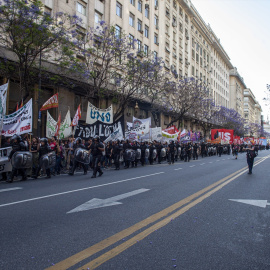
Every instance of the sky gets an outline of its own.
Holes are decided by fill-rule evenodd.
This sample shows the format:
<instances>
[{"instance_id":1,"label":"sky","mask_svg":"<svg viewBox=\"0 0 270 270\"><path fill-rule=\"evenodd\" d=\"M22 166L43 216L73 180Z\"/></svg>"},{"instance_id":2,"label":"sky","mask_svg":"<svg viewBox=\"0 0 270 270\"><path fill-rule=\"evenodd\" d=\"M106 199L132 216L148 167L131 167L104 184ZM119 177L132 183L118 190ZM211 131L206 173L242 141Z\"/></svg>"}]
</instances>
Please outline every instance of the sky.
<instances>
[{"instance_id":1,"label":"sky","mask_svg":"<svg viewBox=\"0 0 270 270\"><path fill-rule=\"evenodd\" d=\"M257 100L262 107L265 121L268 115L270 121L270 106L265 106L263 100L266 90L266 84L270 84L270 19L269 15L270 9L270 0L191 0L191 1L204 20L206 24L209 24L216 35L220 40L221 44L227 53L231 60L232 65L236 67L241 77L243 77L246 86L251 89Z\"/></svg>"}]
</instances>

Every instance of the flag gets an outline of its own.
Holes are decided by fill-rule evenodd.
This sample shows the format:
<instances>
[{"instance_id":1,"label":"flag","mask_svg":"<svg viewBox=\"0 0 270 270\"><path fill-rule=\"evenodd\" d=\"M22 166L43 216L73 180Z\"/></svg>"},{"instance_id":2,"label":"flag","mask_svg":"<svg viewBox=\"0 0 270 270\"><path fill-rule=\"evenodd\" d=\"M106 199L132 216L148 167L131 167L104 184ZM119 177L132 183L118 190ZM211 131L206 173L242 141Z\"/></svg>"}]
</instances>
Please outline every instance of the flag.
<instances>
[{"instance_id":1,"label":"flag","mask_svg":"<svg viewBox=\"0 0 270 270\"><path fill-rule=\"evenodd\" d=\"M59 104L58 101L58 93L54 95L45 102L41 108L40 111L47 110L53 108L57 108Z\"/></svg>"},{"instance_id":2,"label":"flag","mask_svg":"<svg viewBox=\"0 0 270 270\"><path fill-rule=\"evenodd\" d=\"M81 110L80 105L79 105L75 115L73 119L71 124L69 125L72 126L77 126L78 124L78 122L81 117Z\"/></svg>"},{"instance_id":3,"label":"flag","mask_svg":"<svg viewBox=\"0 0 270 270\"><path fill-rule=\"evenodd\" d=\"M55 131L55 136L58 137L59 135L60 128L61 122L61 114L60 112L58 119Z\"/></svg>"},{"instance_id":4,"label":"flag","mask_svg":"<svg viewBox=\"0 0 270 270\"><path fill-rule=\"evenodd\" d=\"M23 106L23 99L21 102L20 108L24 107Z\"/></svg>"},{"instance_id":5,"label":"flag","mask_svg":"<svg viewBox=\"0 0 270 270\"><path fill-rule=\"evenodd\" d=\"M18 103L17 101L16 110L17 112L19 108L18 106Z\"/></svg>"},{"instance_id":6,"label":"flag","mask_svg":"<svg viewBox=\"0 0 270 270\"><path fill-rule=\"evenodd\" d=\"M187 131L184 129L180 134L180 138L184 138L187 134Z\"/></svg>"}]
</instances>

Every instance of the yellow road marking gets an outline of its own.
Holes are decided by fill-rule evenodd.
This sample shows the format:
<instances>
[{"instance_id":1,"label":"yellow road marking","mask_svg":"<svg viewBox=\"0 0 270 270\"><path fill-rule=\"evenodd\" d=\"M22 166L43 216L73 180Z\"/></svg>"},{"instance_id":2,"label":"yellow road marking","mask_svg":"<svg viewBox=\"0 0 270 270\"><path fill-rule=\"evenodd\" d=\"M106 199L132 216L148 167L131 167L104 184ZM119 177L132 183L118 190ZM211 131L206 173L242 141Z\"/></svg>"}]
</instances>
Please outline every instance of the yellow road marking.
<instances>
[{"instance_id":1,"label":"yellow road marking","mask_svg":"<svg viewBox=\"0 0 270 270\"><path fill-rule=\"evenodd\" d=\"M92 246L50 267L46 270L65 270L69 268L99 252L125 238L136 232L141 229L151 224L168 215L174 211L178 209L184 205L190 203L190 204L179 210L170 216L152 226L129 240L97 258L88 264L78 269L86 269L88 268L93 269L120 253L129 247L133 245L139 240L144 238L157 229L162 227L169 223L171 219L176 217L180 215L188 210L194 206L193 203L197 202L195 205L202 201L206 195L210 196L209 192L191 203L190 202L211 189L216 190L216 191L223 187L222 183L229 184L225 181L231 181L235 179L246 171L246 167L245 167L220 180L180 201L161 211L124 230ZM264 161L267 158L261 158L263 160L257 161L255 165ZM222 186L219 188L213 189L220 184Z\"/></svg>"}]
</instances>

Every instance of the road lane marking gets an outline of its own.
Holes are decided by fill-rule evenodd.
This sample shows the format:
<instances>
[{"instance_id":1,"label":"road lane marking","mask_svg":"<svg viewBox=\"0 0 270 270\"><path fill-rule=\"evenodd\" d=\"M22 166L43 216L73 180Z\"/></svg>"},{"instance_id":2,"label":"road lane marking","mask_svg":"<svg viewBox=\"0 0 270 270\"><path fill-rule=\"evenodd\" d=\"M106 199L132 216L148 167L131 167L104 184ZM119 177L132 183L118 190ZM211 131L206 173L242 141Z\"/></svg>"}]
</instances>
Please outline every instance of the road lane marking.
<instances>
[{"instance_id":1,"label":"road lane marking","mask_svg":"<svg viewBox=\"0 0 270 270\"><path fill-rule=\"evenodd\" d=\"M210 162L208 163L212 163L214 162Z\"/></svg>"},{"instance_id":2,"label":"road lane marking","mask_svg":"<svg viewBox=\"0 0 270 270\"><path fill-rule=\"evenodd\" d=\"M203 163L199 165L204 165L206 163Z\"/></svg>"},{"instance_id":3,"label":"road lane marking","mask_svg":"<svg viewBox=\"0 0 270 270\"><path fill-rule=\"evenodd\" d=\"M152 174L136 177L127 179L109 183L94 186L78 189L64 192L48 195L39 197L23 200L0 205L0 207L8 206L18 204L27 202L32 201L39 200L52 197L58 196L71 193L97 188L110 185L117 184L134 180L142 178L144 178L161 174L165 173L163 172L160 172Z\"/></svg>"},{"instance_id":4,"label":"road lane marking","mask_svg":"<svg viewBox=\"0 0 270 270\"><path fill-rule=\"evenodd\" d=\"M182 168L176 168L178 169L173 169L176 170L182 170Z\"/></svg>"},{"instance_id":5,"label":"road lane marking","mask_svg":"<svg viewBox=\"0 0 270 270\"><path fill-rule=\"evenodd\" d=\"M123 203L118 201L133 196L149 191L149 189L145 189L143 188L119 195L105 199L100 199L96 198L92 199L68 212L67 213L67 214L90 210L91 209L95 209L100 208L117 205L121 204Z\"/></svg>"},{"instance_id":6,"label":"road lane marking","mask_svg":"<svg viewBox=\"0 0 270 270\"><path fill-rule=\"evenodd\" d=\"M188 167L190 167L191 168L196 166L194 165L192 165Z\"/></svg>"},{"instance_id":7,"label":"road lane marking","mask_svg":"<svg viewBox=\"0 0 270 270\"><path fill-rule=\"evenodd\" d=\"M224 181L216 187L195 200L191 202L176 212L148 228L143 231L137 235L128 240L105 253L93 260L83 266L78 268L77 270L91 269L91 270L95 269L109 260L113 258L129 248L134 245L140 241L144 239L152 233L168 224L174 219L178 217L186 212L212 195L236 179L243 174L248 170L244 168L238 173L234 176L229 178L229 179ZM259 164L265 160L262 160L257 162L254 166ZM59 268L54 268L57 269Z\"/></svg>"},{"instance_id":8,"label":"road lane marking","mask_svg":"<svg viewBox=\"0 0 270 270\"><path fill-rule=\"evenodd\" d=\"M15 188L1 189L0 188L0 192L5 192L9 191L18 190L22 189L22 187L13 187Z\"/></svg>"},{"instance_id":9,"label":"road lane marking","mask_svg":"<svg viewBox=\"0 0 270 270\"><path fill-rule=\"evenodd\" d=\"M201 190L180 201L157 213L118 233L80 252L46 269L49 270L65 270L90 257L99 252L136 232L149 225L167 216L171 213L192 201L208 191L225 182L232 177L242 172L246 172L247 168L245 167L241 169L220 180ZM86 268L84 265L84 269L95 269L88 266ZM258 164L254 164L255 167ZM136 240L133 244L135 244Z\"/></svg>"}]
</instances>

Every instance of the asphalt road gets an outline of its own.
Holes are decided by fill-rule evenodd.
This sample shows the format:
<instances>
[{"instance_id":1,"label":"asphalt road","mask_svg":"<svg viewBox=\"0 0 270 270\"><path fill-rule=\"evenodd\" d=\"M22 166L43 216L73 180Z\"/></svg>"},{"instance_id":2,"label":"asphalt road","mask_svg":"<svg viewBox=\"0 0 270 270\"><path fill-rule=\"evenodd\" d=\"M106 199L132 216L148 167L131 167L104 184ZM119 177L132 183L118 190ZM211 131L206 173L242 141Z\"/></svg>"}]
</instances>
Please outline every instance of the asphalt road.
<instances>
[{"instance_id":1,"label":"asphalt road","mask_svg":"<svg viewBox=\"0 0 270 270\"><path fill-rule=\"evenodd\" d=\"M179 161L173 165L164 164L119 170L105 170L102 177L91 179L91 171L86 177L79 173L74 176L59 176L48 179L29 180L25 182L15 182L11 185L0 181L0 269L6 270L17 269L36 270L49 268L50 270L69 269L159 269L238 269L254 269L265 270L270 269L270 204L270 179L269 175L270 151L261 151L256 159L256 164L252 175L247 175L246 155L241 153L237 161L232 156L208 157L187 163ZM261 206L249 205L259 203L231 201L231 200L265 200L259 202Z\"/></svg>"}]
</instances>

